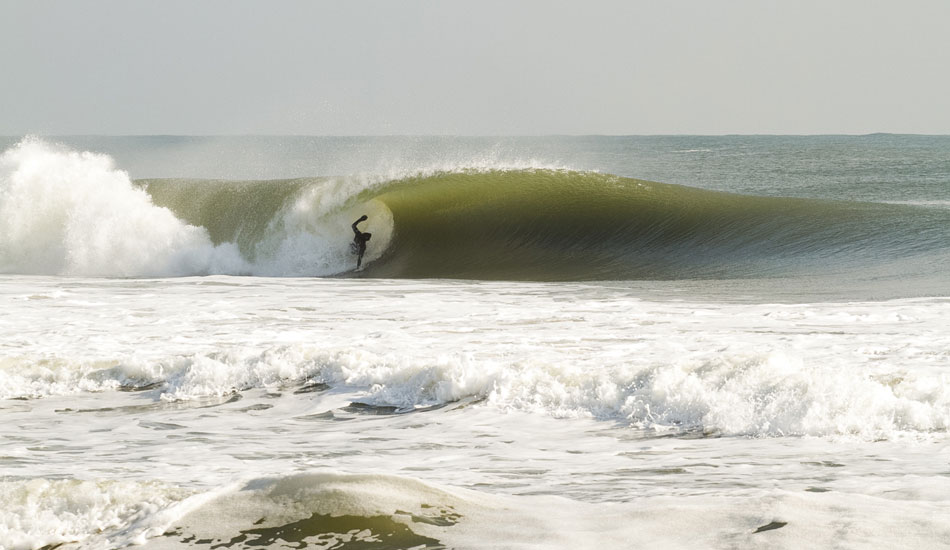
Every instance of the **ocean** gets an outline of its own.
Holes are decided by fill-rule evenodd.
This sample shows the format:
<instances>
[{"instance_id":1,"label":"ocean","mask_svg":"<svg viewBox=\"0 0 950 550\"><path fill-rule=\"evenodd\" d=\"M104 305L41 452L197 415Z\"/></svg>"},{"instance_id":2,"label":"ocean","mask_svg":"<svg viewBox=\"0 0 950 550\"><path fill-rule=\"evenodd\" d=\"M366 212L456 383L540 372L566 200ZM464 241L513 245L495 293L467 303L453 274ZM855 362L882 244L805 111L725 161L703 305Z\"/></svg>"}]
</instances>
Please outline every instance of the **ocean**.
<instances>
[{"instance_id":1,"label":"ocean","mask_svg":"<svg viewBox=\"0 0 950 550\"><path fill-rule=\"evenodd\" d=\"M0 137L0 549L221 548L431 549L774 548L950 548L950 136L880 135L863 136L423 137L88 137ZM351 224L363 214L360 230L373 233L357 272Z\"/></svg>"}]
</instances>

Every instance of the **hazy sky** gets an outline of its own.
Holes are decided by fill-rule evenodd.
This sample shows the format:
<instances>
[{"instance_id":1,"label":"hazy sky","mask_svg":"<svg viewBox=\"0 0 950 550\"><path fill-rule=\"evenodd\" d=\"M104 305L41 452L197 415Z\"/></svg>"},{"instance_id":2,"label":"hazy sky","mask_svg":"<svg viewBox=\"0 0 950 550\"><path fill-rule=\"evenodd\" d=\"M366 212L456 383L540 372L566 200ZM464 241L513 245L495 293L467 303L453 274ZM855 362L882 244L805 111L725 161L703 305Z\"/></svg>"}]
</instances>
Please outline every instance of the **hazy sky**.
<instances>
[{"instance_id":1,"label":"hazy sky","mask_svg":"<svg viewBox=\"0 0 950 550\"><path fill-rule=\"evenodd\" d=\"M0 134L304 134L327 135L406 134L507 135L535 134L912 133L950 133L950 1L791 0L551 1L242 1L82 1L0 0Z\"/></svg>"}]
</instances>

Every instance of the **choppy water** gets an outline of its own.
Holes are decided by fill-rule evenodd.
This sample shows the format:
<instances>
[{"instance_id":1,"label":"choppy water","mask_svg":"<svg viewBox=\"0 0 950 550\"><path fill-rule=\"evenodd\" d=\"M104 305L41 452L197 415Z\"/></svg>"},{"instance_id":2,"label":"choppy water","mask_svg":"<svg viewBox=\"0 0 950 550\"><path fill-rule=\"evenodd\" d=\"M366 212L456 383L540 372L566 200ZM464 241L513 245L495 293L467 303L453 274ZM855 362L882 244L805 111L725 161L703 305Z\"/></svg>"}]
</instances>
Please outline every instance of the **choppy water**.
<instances>
[{"instance_id":1,"label":"choppy water","mask_svg":"<svg viewBox=\"0 0 950 550\"><path fill-rule=\"evenodd\" d=\"M950 138L870 136L798 138L227 138L74 138L11 143L0 164L0 477L0 548L218 547L409 548L802 548L950 547L950 283L947 273ZM374 225L367 270L352 277L349 223L367 210Z\"/></svg>"}]
</instances>

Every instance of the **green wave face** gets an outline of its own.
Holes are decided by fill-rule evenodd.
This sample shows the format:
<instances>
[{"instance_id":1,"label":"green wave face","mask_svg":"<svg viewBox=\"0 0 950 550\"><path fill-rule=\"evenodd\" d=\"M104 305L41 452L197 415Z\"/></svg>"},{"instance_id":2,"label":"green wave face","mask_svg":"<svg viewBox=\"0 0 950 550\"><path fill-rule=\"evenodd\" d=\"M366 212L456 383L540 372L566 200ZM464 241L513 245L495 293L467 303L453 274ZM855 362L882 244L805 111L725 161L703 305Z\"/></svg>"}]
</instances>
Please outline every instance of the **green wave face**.
<instances>
[{"instance_id":1,"label":"green wave face","mask_svg":"<svg viewBox=\"0 0 950 550\"><path fill-rule=\"evenodd\" d=\"M767 276L784 273L840 253L853 258L869 246L880 252L889 245L878 222L895 211L885 205L834 203L811 200L744 196L599 174L541 170L479 173L450 173L396 182L375 196L392 210L396 234L390 251L371 268L372 275L391 277L433 277L532 280L655 279Z\"/></svg>"},{"instance_id":2,"label":"green wave face","mask_svg":"<svg viewBox=\"0 0 950 550\"><path fill-rule=\"evenodd\" d=\"M333 275L352 271L356 262L347 249L352 236L351 222L364 213L370 218L361 229L372 232L362 276L409 278L452 278L498 280L654 280L763 277L841 269L874 262L892 262L925 250L946 249L948 214L904 206L736 195L594 173L553 170L448 171L379 183L355 182L340 178L245 182L165 180L141 181L157 205L167 207L188 223L205 227L214 243L234 242L253 266L252 274L293 275Z\"/></svg>"},{"instance_id":3,"label":"green wave face","mask_svg":"<svg viewBox=\"0 0 950 550\"><path fill-rule=\"evenodd\" d=\"M178 217L189 224L204 227L215 244L234 242L247 257L254 260L257 246L289 200L298 195L309 185L320 180L233 181L221 180L186 180L164 179L160 180L142 180L138 182L145 187L155 204L169 208Z\"/></svg>"}]
</instances>

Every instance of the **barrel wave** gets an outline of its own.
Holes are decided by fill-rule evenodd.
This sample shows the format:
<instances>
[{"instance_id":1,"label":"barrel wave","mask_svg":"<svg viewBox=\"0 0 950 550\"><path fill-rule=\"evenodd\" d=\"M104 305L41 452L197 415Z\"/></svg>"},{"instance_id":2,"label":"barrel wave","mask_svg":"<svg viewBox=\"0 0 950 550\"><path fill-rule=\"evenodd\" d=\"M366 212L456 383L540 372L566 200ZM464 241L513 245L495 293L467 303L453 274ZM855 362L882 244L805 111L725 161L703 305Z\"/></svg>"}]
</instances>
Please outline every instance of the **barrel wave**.
<instances>
[{"instance_id":1,"label":"barrel wave","mask_svg":"<svg viewBox=\"0 0 950 550\"><path fill-rule=\"evenodd\" d=\"M721 279L810 274L903 264L925 252L931 255L946 242L947 212L899 205L737 195L596 173L546 169L440 171L373 183L343 178L243 182L166 180L141 182L157 204L167 206L185 221L207 228L214 244L236 243L255 274L286 275L338 275L350 272L356 263L347 247L352 235L349 225L363 213L371 218L365 228L375 234L368 250L368 264L361 276L403 278L446 278L537 281Z\"/></svg>"},{"instance_id":2,"label":"barrel wave","mask_svg":"<svg viewBox=\"0 0 950 550\"><path fill-rule=\"evenodd\" d=\"M740 195L601 174L560 169L487 167L429 170L387 177L327 177L261 181L174 179L132 180L106 156L65 150L34 139L25 141L3 154L0 176L0 272L130 277L223 274L278 276L340 276L352 273L356 262L350 250L352 222L365 213L370 219L362 229L373 233L360 277L451 278L490 280L637 280L724 279L811 274L904 264L922 256L939 271L946 262L950 211L917 206Z\"/></svg>"},{"instance_id":3,"label":"barrel wave","mask_svg":"<svg viewBox=\"0 0 950 550\"><path fill-rule=\"evenodd\" d=\"M375 275L394 277L454 277L478 279L551 280L734 278L771 276L878 262L900 261L921 251L941 246L940 213L890 205L747 196L619 177L607 174L553 170L520 170L444 173L394 182L371 195L391 209L396 227L391 249L369 272ZM931 240L920 238L930 231Z\"/></svg>"}]
</instances>

